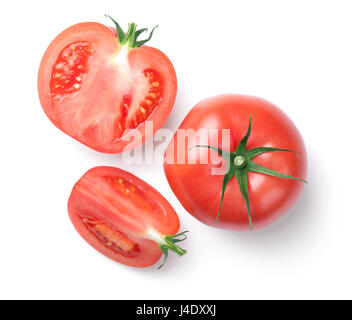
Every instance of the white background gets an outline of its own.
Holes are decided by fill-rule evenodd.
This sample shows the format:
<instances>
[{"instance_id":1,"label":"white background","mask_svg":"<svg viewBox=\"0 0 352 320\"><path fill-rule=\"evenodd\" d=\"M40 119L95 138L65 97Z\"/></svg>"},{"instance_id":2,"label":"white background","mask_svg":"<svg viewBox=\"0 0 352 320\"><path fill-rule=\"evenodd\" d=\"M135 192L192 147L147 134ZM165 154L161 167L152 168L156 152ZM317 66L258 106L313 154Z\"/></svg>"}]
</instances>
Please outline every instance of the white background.
<instances>
[{"instance_id":1,"label":"white background","mask_svg":"<svg viewBox=\"0 0 352 320\"><path fill-rule=\"evenodd\" d=\"M0 11L1 48L0 53L1 122L0 127L1 146L0 187L0 298L18 298L197 299L352 298L352 241L351 180L352 36L352 1L232 1L61 1L2 1ZM37 95L36 78L41 57L51 40L66 27L82 21L108 22L103 16L108 12L125 27L128 22L135 21L142 27L160 24L150 44L164 51L172 61L177 72L179 88L175 107L164 127L175 130L193 105L208 96L232 92L260 96L280 106L294 121L305 139L309 157L308 183L295 207L282 219L264 230L242 233L213 229L200 223L185 211L172 192L167 182L161 165L129 166L121 162L121 155L104 155L91 150L70 138L54 127L43 113ZM163 270L157 271L155 266L144 270L130 268L111 261L88 246L73 229L67 214L66 205L72 186L87 169L98 165L110 165L129 170L160 190L178 212L184 229L191 230L190 238L183 244L189 253L182 258L172 255Z\"/></svg>"}]
</instances>

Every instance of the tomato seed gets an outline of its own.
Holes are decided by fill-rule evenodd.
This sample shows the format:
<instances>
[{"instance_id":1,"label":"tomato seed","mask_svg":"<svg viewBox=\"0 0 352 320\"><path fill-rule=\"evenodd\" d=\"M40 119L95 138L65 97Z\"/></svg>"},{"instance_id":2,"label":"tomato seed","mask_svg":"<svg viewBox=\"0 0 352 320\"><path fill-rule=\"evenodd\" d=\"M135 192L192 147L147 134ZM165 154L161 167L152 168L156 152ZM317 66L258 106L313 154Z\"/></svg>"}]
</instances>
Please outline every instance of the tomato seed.
<instances>
[{"instance_id":1,"label":"tomato seed","mask_svg":"<svg viewBox=\"0 0 352 320\"><path fill-rule=\"evenodd\" d=\"M90 43L86 42L78 42L69 45L64 48L60 54L53 69L54 70L60 70L60 72L53 72L51 83L51 94L54 96L58 95L62 95L76 91L80 89L81 85L77 83L82 81L84 76L88 71L88 62L90 58L95 52Z\"/></svg>"}]
</instances>

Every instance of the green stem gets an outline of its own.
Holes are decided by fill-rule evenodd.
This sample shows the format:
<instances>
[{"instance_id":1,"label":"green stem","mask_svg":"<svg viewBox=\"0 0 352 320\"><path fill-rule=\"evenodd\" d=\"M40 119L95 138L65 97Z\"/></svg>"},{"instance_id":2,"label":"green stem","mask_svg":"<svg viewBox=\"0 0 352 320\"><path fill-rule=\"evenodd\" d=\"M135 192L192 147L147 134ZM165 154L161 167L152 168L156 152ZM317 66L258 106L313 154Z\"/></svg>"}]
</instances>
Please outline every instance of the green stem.
<instances>
[{"instance_id":1,"label":"green stem","mask_svg":"<svg viewBox=\"0 0 352 320\"><path fill-rule=\"evenodd\" d=\"M180 256L182 256L186 254L188 252L184 249L183 249L180 247L176 245L169 240L168 239L164 239L166 243L167 244L163 246L165 246L170 250L176 253Z\"/></svg>"},{"instance_id":2,"label":"green stem","mask_svg":"<svg viewBox=\"0 0 352 320\"><path fill-rule=\"evenodd\" d=\"M175 235L171 235L165 236L159 244L160 248L164 255L164 260L162 264L157 268L159 269L164 266L165 263L168 257L168 251L170 250L176 253L180 256L182 256L186 254L188 252L184 249L183 249L174 243L181 242L187 239L186 233L190 232L189 231L185 231L183 232Z\"/></svg>"},{"instance_id":3,"label":"green stem","mask_svg":"<svg viewBox=\"0 0 352 320\"><path fill-rule=\"evenodd\" d=\"M241 169L245 167L247 162L246 158L244 156L240 155L239 155L234 158L234 165L237 169Z\"/></svg>"},{"instance_id":4,"label":"green stem","mask_svg":"<svg viewBox=\"0 0 352 320\"><path fill-rule=\"evenodd\" d=\"M137 29L137 24L133 23L129 23L129 27L127 32L126 34L120 26L118 22L108 15L104 15L108 18L114 23L116 29L117 37L118 40L121 45L127 45L129 49L140 47L151 39L154 31L158 26L155 26L152 30L147 38L143 40L138 40L138 38L143 32L147 32L148 30L147 28Z\"/></svg>"},{"instance_id":5,"label":"green stem","mask_svg":"<svg viewBox=\"0 0 352 320\"><path fill-rule=\"evenodd\" d=\"M133 48L133 46L135 39L134 39L137 26L135 23L129 23L129 27L127 32L122 42L121 43L122 46L126 44L127 44L129 48Z\"/></svg>"}]
</instances>

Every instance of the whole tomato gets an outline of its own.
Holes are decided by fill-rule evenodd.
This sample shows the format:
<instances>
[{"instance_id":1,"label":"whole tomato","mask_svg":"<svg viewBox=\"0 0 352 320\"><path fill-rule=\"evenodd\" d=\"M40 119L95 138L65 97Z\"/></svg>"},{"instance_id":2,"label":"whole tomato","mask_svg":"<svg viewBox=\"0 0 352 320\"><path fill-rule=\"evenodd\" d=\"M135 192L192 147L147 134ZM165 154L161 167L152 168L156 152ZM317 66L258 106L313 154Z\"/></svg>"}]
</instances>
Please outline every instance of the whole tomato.
<instances>
[{"instance_id":1,"label":"whole tomato","mask_svg":"<svg viewBox=\"0 0 352 320\"><path fill-rule=\"evenodd\" d=\"M225 94L206 99L197 104L187 115L168 146L165 156L164 168L167 179L173 191L186 210L196 218L206 224L220 228L240 230L258 229L270 224L279 218L293 206L302 190L307 169L306 151L302 137L290 118L281 110L270 102L256 97L232 94Z\"/></svg>"}]
</instances>

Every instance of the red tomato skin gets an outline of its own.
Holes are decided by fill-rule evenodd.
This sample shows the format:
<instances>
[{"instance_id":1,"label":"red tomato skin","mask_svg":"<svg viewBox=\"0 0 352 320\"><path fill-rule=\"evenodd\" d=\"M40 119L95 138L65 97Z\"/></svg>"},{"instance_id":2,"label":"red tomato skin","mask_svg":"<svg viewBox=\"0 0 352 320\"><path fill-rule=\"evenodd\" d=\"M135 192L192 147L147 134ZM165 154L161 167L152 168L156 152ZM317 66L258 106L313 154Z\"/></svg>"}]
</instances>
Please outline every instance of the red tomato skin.
<instances>
[{"instance_id":1,"label":"red tomato skin","mask_svg":"<svg viewBox=\"0 0 352 320\"><path fill-rule=\"evenodd\" d=\"M206 99L197 104L188 114L178 129L207 129L209 142L217 140L210 134L210 129L230 129L230 148L224 150L234 152L238 144L247 131L250 115L252 119L252 129L246 150L258 147L267 146L288 149L296 151L300 158L290 152L273 152L260 155L252 160L261 165L288 175L305 179L307 170L307 158L305 146L302 137L292 121L283 111L271 103L263 99L255 97L235 94L225 94ZM177 147L179 131L177 131L170 143L165 154L164 171L171 188L183 206L189 213L202 222L208 225L219 228L243 231L250 230L247 209L237 181L233 176L226 189L218 222L216 218L221 198L221 189L223 181L223 175L212 175L210 170L226 165L226 160L219 157L219 164L200 164L200 160L208 158L211 152L217 156L216 151L198 148L195 164L187 164L188 156L188 149L193 146L189 144L187 139L185 144ZM248 188L253 224L253 229L259 229L269 225L278 219L294 205L302 190L304 183L300 181L273 177L256 173L248 172ZM180 154L186 158L186 164L172 164ZM219 133L218 143L220 148L223 142Z\"/></svg>"},{"instance_id":2,"label":"red tomato skin","mask_svg":"<svg viewBox=\"0 0 352 320\"><path fill-rule=\"evenodd\" d=\"M107 114L112 114L111 119L118 118L117 110L125 93L122 89L120 92L114 88L123 81L118 68L105 63L113 58L120 49L115 32L110 28L99 23L89 22L74 24L62 32L52 41L44 54L39 68L37 84L40 102L46 115L56 127L81 143L99 152L106 153L118 153L128 151L144 143L154 135L163 125L171 112L176 98L177 86L177 80L174 68L168 57L158 49L146 46L130 49L128 56L131 71L142 72L147 69L157 70L164 82L162 97L159 103L148 117L147 121L153 121L153 131L147 137L145 131L145 122L140 122L136 128L126 130L122 137L113 138L115 122L94 124L91 129L88 125L88 130L83 127L88 121L83 117L93 117L102 105L101 111L107 109ZM93 44L96 51L94 58L90 65L94 75L90 76L88 71L88 78L86 82L94 85L82 86L81 92L74 94L62 103L63 107L54 105L53 99L51 94L50 85L54 66L61 51L65 46L78 41L86 41ZM85 103L81 101L87 101L87 107L79 112L83 118L75 117L74 110ZM106 138L102 133L105 126L109 132ZM138 138L135 134L136 129L139 133ZM106 99L106 91L109 93ZM96 110L92 109L96 105Z\"/></svg>"},{"instance_id":3,"label":"red tomato skin","mask_svg":"<svg viewBox=\"0 0 352 320\"><path fill-rule=\"evenodd\" d=\"M136 267L146 267L154 265L162 255L159 245L154 241L148 238L146 234L150 227L161 235L177 234L180 226L179 218L170 204L158 191L142 180L128 172L114 167L95 167L86 172L74 186L68 201L68 210L69 216L75 228L82 238L98 251L109 258L125 265ZM98 220L121 233L129 240L138 246L138 252L131 256L124 255L105 245L83 222L84 217ZM137 200L132 192L122 194L116 191L110 182L115 179L121 179L135 188L140 196Z\"/></svg>"}]
</instances>

